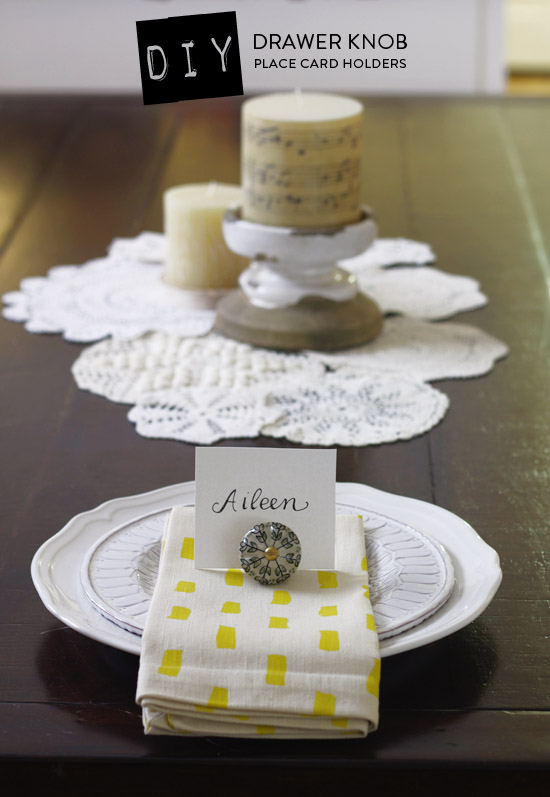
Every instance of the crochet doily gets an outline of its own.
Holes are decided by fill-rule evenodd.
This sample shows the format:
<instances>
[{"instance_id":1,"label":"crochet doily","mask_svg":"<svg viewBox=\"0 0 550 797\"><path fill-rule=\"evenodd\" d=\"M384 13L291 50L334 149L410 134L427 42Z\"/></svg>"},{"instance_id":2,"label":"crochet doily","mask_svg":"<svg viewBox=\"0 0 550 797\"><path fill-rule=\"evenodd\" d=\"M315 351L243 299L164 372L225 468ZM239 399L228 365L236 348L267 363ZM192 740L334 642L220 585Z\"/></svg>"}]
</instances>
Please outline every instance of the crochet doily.
<instances>
[{"instance_id":1,"label":"crochet doily","mask_svg":"<svg viewBox=\"0 0 550 797\"><path fill-rule=\"evenodd\" d=\"M256 348L212 334L199 338L178 338L155 332L130 341L108 339L86 349L75 362L72 371L78 386L118 402L134 404L128 416L142 436L170 438L205 445L226 438L263 436L279 437L309 445L363 445L408 439L428 430L439 422L448 408L448 398L426 382L447 377L472 377L488 372L496 360L508 352L505 345L472 326L453 323L433 324L410 318L388 318L380 336L371 343L339 353L304 352L297 354L285 354Z\"/></svg>"},{"instance_id":2,"label":"crochet doily","mask_svg":"<svg viewBox=\"0 0 550 797\"><path fill-rule=\"evenodd\" d=\"M472 377L487 373L507 351L507 346L471 325L433 321L484 305L487 300L475 279L449 275L429 265L436 259L429 245L403 239L379 239L366 253L342 263L357 275L361 287L375 299L386 313L400 313L386 318L381 335L368 344L336 353L315 352L283 353L256 348L211 333L218 293L185 292L162 282L166 242L162 234L144 233L133 239L115 239L106 256L83 265L52 268L47 277L23 280L19 291L4 295L6 318L24 323L29 332L61 332L66 339L79 342L101 341L83 351L72 367L78 387L132 406L129 416L139 434L206 445L227 438L268 436L305 444L360 446L407 439L427 431L441 420L448 408L448 397L427 382L448 378Z\"/></svg>"},{"instance_id":3,"label":"crochet doily","mask_svg":"<svg viewBox=\"0 0 550 797\"><path fill-rule=\"evenodd\" d=\"M295 379L320 380L325 371L322 361L304 354L286 354L260 349L212 334L201 338L180 338L159 333L151 333L129 341L108 339L86 349L73 365L73 374L79 387L106 397L115 402L134 403L145 393L158 390L196 388L200 391L210 388L221 388L226 394L233 389L244 389L272 382L286 382Z\"/></svg>"},{"instance_id":4,"label":"crochet doily","mask_svg":"<svg viewBox=\"0 0 550 797\"><path fill-rule=\"evenodd\" d=\"M129 419L135 422L137 430L142 436L174 439L206 445L224 438L248 438L260 435L263 425L278 421L282 414L277 406L268 406L262 392L253 390L226 389L218 387L201 388L183 388L179 390L163 390L144 395L128 415Z\"/></svg>"},{"instance_id":5,"label":"crochet doily","mask_svg":"<svg viewBox=\"0 0 550 797\"><path fill-rule=\"evenodd\" d=\"M46 277L33 277L22 280L20 290L5 294L3 314L7 319L24 323L27 330L36 333L61 333L68 341L89 343L107 337L130 339L148 332L163 332L180 336L198 336L207 334L212 328L215 318L215 305L222 292L186 291L163 283L166 241L163 234L145 232L133 239L116 239L109 248L107 256L92 260L80 266L68 265L51 268ZM377 301L383 312L405 313L423 319L447 318L457 312L481 306L487 301L477 282L471 278L451 275L422 264L433 262L434 254L428 245L405 239L379 239L362 255L342 263L356 274L361 288ZM413 266L388 268L404 262Z\"/></svg>"}]
</instances>

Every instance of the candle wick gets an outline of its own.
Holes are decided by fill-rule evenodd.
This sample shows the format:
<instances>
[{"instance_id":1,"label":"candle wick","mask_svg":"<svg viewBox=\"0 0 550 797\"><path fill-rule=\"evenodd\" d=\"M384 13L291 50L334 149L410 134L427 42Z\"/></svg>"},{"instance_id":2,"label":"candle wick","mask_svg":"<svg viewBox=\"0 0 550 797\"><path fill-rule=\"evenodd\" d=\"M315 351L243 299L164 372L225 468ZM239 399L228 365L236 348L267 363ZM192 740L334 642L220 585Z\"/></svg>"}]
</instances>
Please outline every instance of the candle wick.
<instances>
[{"instance_id":1,"label":"candle wick","mask_svg":"<svg viewBox=\"0 0 550 797\"><path fill-rule=\"evenodd\" d=\"M213 196L216 190L217 186L217 182L215 181L210 181L207 188L206 195L208 198Z\"/></svg>"},{"instance_id":2,"label":"candle wick","mask_svg":"<svg viewBox=\"0 0 550 797\"><path fill-rule=\"evenodd\" d=\"M298 107L303 107L303 99L302 92L300 88L295 88L294 92L296 100Z\"/></svg>"}]
</instances>

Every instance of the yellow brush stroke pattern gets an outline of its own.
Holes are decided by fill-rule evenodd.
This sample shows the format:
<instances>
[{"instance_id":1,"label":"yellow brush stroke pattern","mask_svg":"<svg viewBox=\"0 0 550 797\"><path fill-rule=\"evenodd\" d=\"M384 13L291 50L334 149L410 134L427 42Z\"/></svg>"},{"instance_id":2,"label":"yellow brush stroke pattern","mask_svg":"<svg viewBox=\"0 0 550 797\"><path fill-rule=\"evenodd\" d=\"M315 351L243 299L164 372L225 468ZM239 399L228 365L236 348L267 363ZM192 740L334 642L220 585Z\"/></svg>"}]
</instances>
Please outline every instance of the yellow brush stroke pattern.
<instances>
[{"instance_id":1,"label":"yellow brush stroke pattern","mask_svg":"<svg viewBox=\"0 0 550 797\"><path fill-rule=\"evenodd\" d=\"M266 683L272 685L283 686L285 685L286 665L286 656L274 654L268 655L268 659L266 677Z\"/></svg>"},{"instance_id":2,"label":"yellow brush stroke pattern","mask_svg":"<svg viewBox=\"0 0 550 797\"><path fill-rule=\"evenodd\" d=\"M318 571L318 578L319 584L321 589L337 588L338 584L337 579L337 574L332 572Z\"/></svg>"},{"instance_id":3,"label":"yellow brush stroke pattern","mask_svg":"<svg viewBox=\"0 0 550 797\"><path fill-rule=\"evenodd\" d=\"M320 633L321 636L319 644L319 649L326 651L339 651L339 639L338 632L333 630L321 630Z\"/></svg>"},{"instance_id":4,"label":"yellow brush stroke pattern","mask_svg":"<svg viewBox=\"0 0 550 797\"><path fill-rule=\"evenodd\" d=\"M191 612L190 608L178 606L173 606L171 612L167 619L187 620Z\"/></svg>"},{"instance_id":5,"label":"yellow brush stroke pattern","mask_svg":"<svg viewBox=\"0 0 550 797\"><path fill-rule=\"evenodd\" d=\"M220 649L236 649L236 641L235 628L220 625L216 637L216 646Z\"/></svg>"},{"instance_id":6,"label":"yellow brush stroke pattern","mask_svg":"<svg viewBox=\"0 0 550 797\"><path fill-rule=\"evenodd\" d=\"M189 593L195 592L196 586L194 582L184 581L179 581L174 591Z\"/></svg>"},{"instance_id":7,"label":"yellow brush stroke pattern","mask_svg":"<svg viewBox=\"0 0 550 797\"><path fill-rule=\"evenodd\" d=\"M367 691L375 697L379 699L379 687L380 681L381 663L381 659L376 659L367 680L366 687Z\"/></svg>"},{"instance_id":8,"label":"yellow brush stroke pattern","mask_svg":"<svg viewBox=\"0 0 550 797\"><path fill-rule=\"evenodd\" d=\"M336 698L333 694L316 691L314 701L313 714L319 716L333 716L335 712L336 702Z\"/></svg>"},{"instance_id":9,"label":"yellow brush stroke pattern","mask_svg":"<svg viewBox=\"0 0 550 797\"><path fill-rule=\"evenodd\" d=\"M180 557L187 559L194 560L194 538L190 537L186 537L183 541Z\"/></svg>"},{"instance_id":10,"label":"yellow brush stroke pattern","mask_svg":"<svg viewBox=\"0 0 550 797\"><path fill-rule=\"evenodd\" d=\"M269 628L288 629L288 618L280 617L270 617Z\"/></svg>"},{"instance_id":11,"label":"yellow brush stroke pattern","mask_svg":"<svg viewBox=\"0 0 550 797\"><path fill-rule=\"evenodd\" d=\"M282 590L274 590L273 595L272 604L281 605L288 605L291 601L291 597L288 591Z\"/></svg>"},{"instance_id":12,"label":"yellow brush stroke pattern","mask_svg":"<svg viewBox=\"0 0 550 797\"><path fill-rule=\"evenodd\" d=\"M227 569L225 577L225 583L229 586L243 587L243 574L242 570L236 569Z\"/></svg>"},{"instance_id":13,"label":"yellow brush stroke pattern","mask_svg":"<svg viewBox=\"0 0 550 797\"><path fill-rule=\"evenodd\" d=\"M173 677L177 676L181 668L182 662L182 650L165 650L161 665L158 670L159 674Z\"/></svg>"},{"instance_id":14,"label":"yellow brush stroke pattern","mask_svg":"<svg viewBox=\"0 0 550 797\"><path fill-rule=\"evenodd\" d=\"M228 689L223 687L213 687L208 703L208 706L213 709L227 709L228 703Z\"/></svg>"},{"instance_id":15,"label":"yellow brush stroke pattern","mask_svg":"<svg viewBox=\"0 0 550 797\"><path fill-rule=\"evenodd\" d=\"M241 611L240 603L230 601L226 601L222 607L220 612L234 614L239 614Z\"/></svg>"}]
</instances>

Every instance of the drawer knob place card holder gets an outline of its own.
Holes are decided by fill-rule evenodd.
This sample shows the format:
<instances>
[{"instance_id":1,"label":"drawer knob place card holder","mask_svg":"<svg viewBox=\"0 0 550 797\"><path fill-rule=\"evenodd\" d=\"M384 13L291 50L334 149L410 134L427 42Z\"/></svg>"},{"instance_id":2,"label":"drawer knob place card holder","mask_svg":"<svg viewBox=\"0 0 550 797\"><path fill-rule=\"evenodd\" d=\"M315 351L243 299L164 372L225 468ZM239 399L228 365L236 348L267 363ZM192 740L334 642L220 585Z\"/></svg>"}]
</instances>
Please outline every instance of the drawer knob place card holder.
<instances>
[{"instance_id":1,"label":"drawer knob place card holder","mask_svg":"<svg viewBox=\"0 0 550 797\"><path fill-rule=\"evenodd\" d=\"M247 575L264 585L284 584L300 566L306 569L335 569L335 480L336 450L309 450L250 448L207 448L197 447L196 457L195 567L199 569L233 569L241 567Z\"/></svg>"},{"instance_id":2,"label":"drawer knob place card holder","mask_svg":"<svg viewBox=\"0 0 550 797\"><path fill-rule=\"evenodd\" d=\"M275 521L258 523L245 534L239 546L241 566L246 573L262 584L280 584L289 579L299 566L301 561L301 545L298 537L293 530L284 524Z\"/></svg>"},{"instance_id":3,"label":"drawer knob place card holder","mask_svg":"<svg viewBox=\"0 0 550 797\"><path fill-rule=\"evenodd\" d=\"M195 505L174 506L166 519L157 579L143 630L136 699L141 708L145 733L306 739L363 737L377 728L381 661L379 643L369 592L366 543L362 519L356 511L336 514L335 449L196 448Z\"/></svg>"},{"instance_id":4,"label":"drawer knob place card holder","mask_svg":"<svg viewBox=\"0 0 550 797\"><path fill-rule=\"evenodd\" d=\"M330 94L296 92L259 96L245 102L242 111L242 204L228 209L223 221L223 231L228 247L237 254L251 259L251 264L239 277L240 290L230 292L218 305L215 329L223 335L254 345L281 350L334 350L358 345L375 337L382 328L382 316L376 303L359 290L356 277L338 265L338 261L362 254L376 239L377 228L370 209L361 205L362 105L354 99Z\"/></svg>"}]
</instances>

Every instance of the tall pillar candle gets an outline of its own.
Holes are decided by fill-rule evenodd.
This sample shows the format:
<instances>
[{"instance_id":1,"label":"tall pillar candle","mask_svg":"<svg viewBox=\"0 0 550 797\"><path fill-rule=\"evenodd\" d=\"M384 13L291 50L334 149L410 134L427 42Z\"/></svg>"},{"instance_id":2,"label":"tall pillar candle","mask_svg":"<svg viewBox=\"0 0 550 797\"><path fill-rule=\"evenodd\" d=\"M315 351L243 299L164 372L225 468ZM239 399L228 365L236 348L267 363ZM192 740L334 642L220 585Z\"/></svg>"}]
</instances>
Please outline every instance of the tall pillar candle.
<instances>
[{"instance_id":1,"label":"tall pillar candle","mask_svg":"<svg viewBox=\"0 0 550 797\"><path fill-rule=\"evenodd\" d=\"M242 113L242 159L243 217L257 223L287 227L315 228L348 224L359 220L361 213L361 167L363 106L354 99L332 94L294 92L272 94L254 98L244 103Z\"/></svg>"},{"instance_id":2,"label":"tall pillar candle","mask_svg":"<svg viewBox=\"0 0 550 797\"><path fill-rule=\"evenodd\" d=\"M171 284L185 289L215 290L232 288L236 286L239 275L249 264L248 260L230 251L223 238L222 220L227 207L242 202L242 193L239 186L215 183L205 184L191 184L174 187L164 192L164 225L168 248L165 281Z\"/></svg>"}]
</instances>

